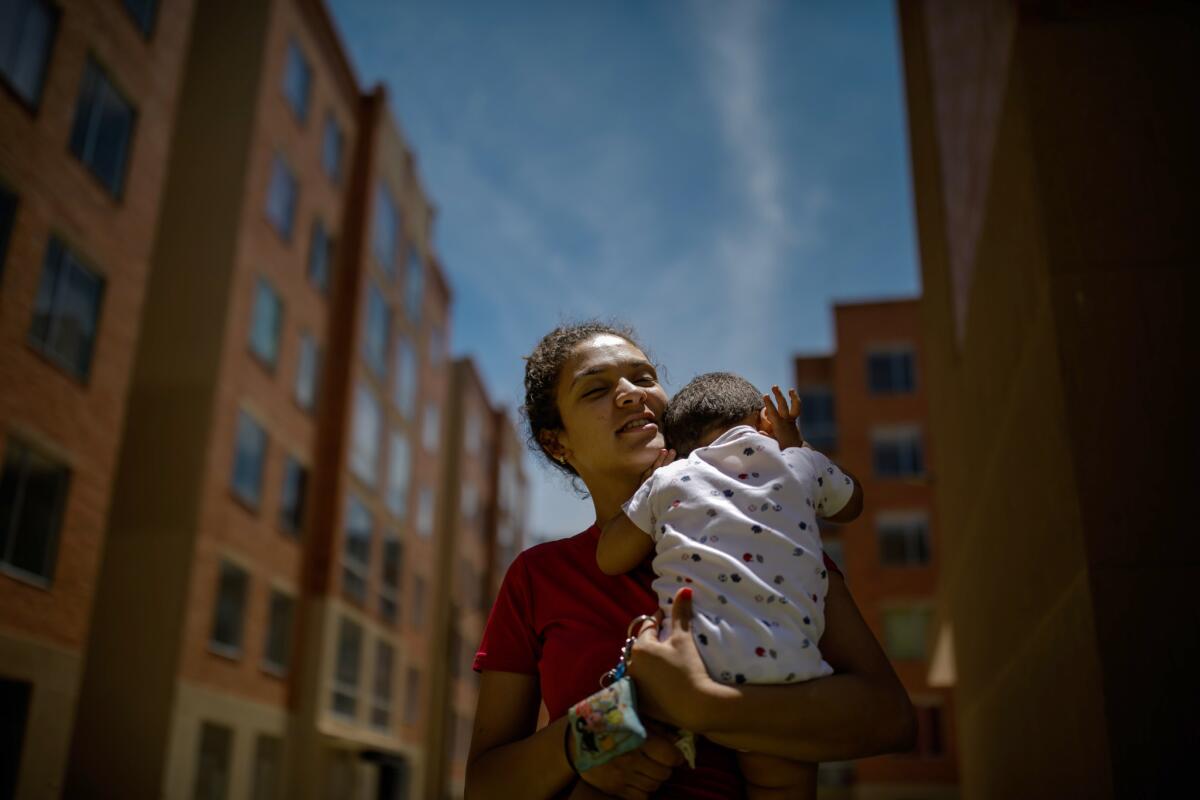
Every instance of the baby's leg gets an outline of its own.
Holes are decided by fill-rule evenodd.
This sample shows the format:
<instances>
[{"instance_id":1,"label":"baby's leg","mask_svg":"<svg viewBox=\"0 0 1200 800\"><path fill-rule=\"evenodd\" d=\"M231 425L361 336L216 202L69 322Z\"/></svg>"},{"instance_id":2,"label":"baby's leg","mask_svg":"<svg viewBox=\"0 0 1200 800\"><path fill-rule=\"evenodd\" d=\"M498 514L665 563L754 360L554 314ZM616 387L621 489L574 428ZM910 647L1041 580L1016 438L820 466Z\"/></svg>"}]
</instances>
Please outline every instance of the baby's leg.
<instances>
[{"instance_id":1,"label":"baby's leg","mask_svg":"<svg viewBox=\"0 0 1200 800\"><path fill-rule=\"evenodd\" d=\"M746 800L811 800L816 798L816 787L817 765L751 752L738 752L738 762L746 784Z\"/></svg>"}]
</instances>

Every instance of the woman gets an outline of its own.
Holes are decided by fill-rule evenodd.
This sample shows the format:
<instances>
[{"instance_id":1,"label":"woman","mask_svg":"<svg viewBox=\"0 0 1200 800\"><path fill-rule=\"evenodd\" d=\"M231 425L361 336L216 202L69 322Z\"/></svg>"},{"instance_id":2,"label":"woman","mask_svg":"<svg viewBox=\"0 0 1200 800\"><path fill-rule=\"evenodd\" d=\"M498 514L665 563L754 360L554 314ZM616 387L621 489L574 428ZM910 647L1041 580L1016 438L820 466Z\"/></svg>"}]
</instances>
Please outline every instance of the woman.
<instances>
[{"instance_id":1,"label":"woman","mask_svg":"<svg viewBox=\"0 0 1200 800\"><path fill-rule=\"evenodd\" d=\"M572 705L598 689L598 676L615 664L629 620L658 608L648 564L628 575L608 577L596 567L597 526L581 534L526 550L511 566L492 611L475 665L482 674L465 784L467 797L549 798L574 788L574 796L587 796L591 787L619 797L727 797L740 795L740 780L730 751L708 743L811 762L846 759L911 748L916 720L904 689L855 606L839 573L831 569L826 605L826 629L819 646L836 673L828 678L787 686L725 686L710 680L688 630L691 598L681 595L674 604L672 634L660 643L649 624L640 633L630 670L637 687L640 714L701 734L696 770L678 768L681 758L665 731L654 729L641 748L576 777L565 712ZM595 322L557 328L545 336L526 362L526 413L532 442L561 469L585 484L600 522L610 519L633 493L664 445L658 423L668 402L655 370L629 331ZM535 732L539 707L544 700L552 723Z\"/></svg>"}]
</instances>

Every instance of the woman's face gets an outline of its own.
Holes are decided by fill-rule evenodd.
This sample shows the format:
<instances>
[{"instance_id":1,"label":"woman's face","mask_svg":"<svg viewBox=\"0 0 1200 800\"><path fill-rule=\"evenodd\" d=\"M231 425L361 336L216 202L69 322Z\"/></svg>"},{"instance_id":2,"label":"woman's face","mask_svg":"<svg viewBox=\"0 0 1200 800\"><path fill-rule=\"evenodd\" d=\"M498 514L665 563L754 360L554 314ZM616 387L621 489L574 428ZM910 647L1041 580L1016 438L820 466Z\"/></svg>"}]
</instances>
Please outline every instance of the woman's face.
<instances>
[{"instance_id":1,"label":"woman's face","mask_svg":"<svg viewBox=\"0 0 1200 800\"><path fill-rule=\"evenodd\" d=\"M558 379L557 400L564 429L553 434L563 455L585 481L605 475L622 476L639 475L653 463L664 443L660 426L667 403L666 393L659 384L656 370L639 348L619 336L597 335L579 344L564 365Z\"/></svg>"}]
</instances>

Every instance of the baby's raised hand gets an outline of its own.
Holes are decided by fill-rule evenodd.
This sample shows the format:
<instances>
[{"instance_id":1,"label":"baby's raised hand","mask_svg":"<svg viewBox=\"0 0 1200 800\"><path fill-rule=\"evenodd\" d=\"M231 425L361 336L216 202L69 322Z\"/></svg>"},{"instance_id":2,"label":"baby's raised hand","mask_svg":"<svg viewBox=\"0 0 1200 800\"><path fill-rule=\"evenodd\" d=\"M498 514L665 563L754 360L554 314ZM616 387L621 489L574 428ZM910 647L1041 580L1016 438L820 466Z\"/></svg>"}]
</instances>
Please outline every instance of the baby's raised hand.
<instances>
[{"instance_id":1,"label":"baby's raised hand","mask_svg":"<svg viewBox=\"0 0 1200 800\"><path fill-rule=\"evenodd\" d=\"M788 396L790 403L785 399L778 385L772 387L774 398L770 395L763 395L764 411L763 409L764 432L776 439L781 448L800 447L803 443L799 422L802 404L795 388L789 389Z\"/></svg>"}]
</instances>

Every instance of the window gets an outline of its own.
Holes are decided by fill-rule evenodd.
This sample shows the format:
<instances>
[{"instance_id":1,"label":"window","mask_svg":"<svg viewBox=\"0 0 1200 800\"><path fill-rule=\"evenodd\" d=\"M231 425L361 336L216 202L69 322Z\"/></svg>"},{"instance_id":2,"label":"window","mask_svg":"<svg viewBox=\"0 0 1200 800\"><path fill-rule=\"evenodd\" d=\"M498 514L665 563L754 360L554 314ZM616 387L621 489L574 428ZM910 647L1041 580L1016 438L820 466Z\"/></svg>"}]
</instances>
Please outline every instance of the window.
<instances>
[{"instance_id":1,"label":"window","mask_svg":"<svg viewBox=\"0 0 1200 800\"><path fill-rule=\"evenodd\" d=\"M873 461L875 473L879 477L914 477L924 474L923 453L920 430L913 426L879 429L873 432L872 439Z\"/></svg>"},{"instance_id":2,"label":"window","mask_svg":"<svg viewBox=\"0 0 1200 800\"><path fill-rule=\"evenodd\" d=\"M921 703L914 703L918 726L917 743L911 755L923 758L937 758L945 755L943 720L941 705Z\"/></svg>"},{"instance_id":3,"label":"window","mask_svg":"<svg viewBox=\"0 0 1200 800\"><path fill-rule=\"evenodd\" d=\"M368 576L373 522L370 512L354 495L349 495L348 500L342 561L343 565L342 574L343 594L360 602L365 602Z\"/></svg>"},{"instance_id":4,"label":"window","mask_svg":"<svg viewBox=\"0 0 1200 800\"><path fill-rule=\"evenodd\" d=\"M308 470L292 457L288 456L285 461L283 485L281 496L280 525L285 531L298 537L303 530Z\"/></svg>"},{"instance_id":5,"label":"window","mask_svg":"<svg viewBox=\"0 0 1200 800\"><path fill-rule=\"evenodd\" d=\"M370 721L372 726L382 730L387 730L390 724L390 717L392 690L392 678L394 655L393 647L381 640L376 642L376 655Z\"/></svg>"},{"instance_id":6,"label":"window","mask_svg":"<svg viewBox=\"0 0 1200 800\"><path fill-rule=\"evenodd\" d=\"M261 733L257 738L253 772L251 797L255 800L271 800L280 796L283 744L280 738Z\"/></svg>"},{"instance_id":7,"label":"window","mask_svg":"<svg viewBox=\"0 0 1200 800\"><path fill-rule=\"evenodd\" d=\"M232 476L232 489L235 496L253 509L258 509L267 443L266 431L245 411L240 411L236 435L234 464Z\"/></svg>"},{"instance_id":8,"label":"window","mask_svg":"<svg viewBox=\"0 0 1200 800\"><path fill-rule=\"evenodd\" d=\"M339 182L342 157L343 143L343 135L333 114L328 112L325 117L322 144L322 165L328 177L335 183Z\"/></svg>"},{"instance_id":9,"label":"window","mask_svg":"<svg viewBox=\"0 0 1200 800\"><path fill-rule=\"evenodd\" d=\"M929 563L929 540L927 515L920 513L892 513L879 515L877 519L881 563L890 566L918 566Z\"/></svg>"},{"instance_id":10,"label":"window","mask_svg":"<svg viewBox=\"0 0 1200 800\"><path fill-rule=\"evenodd\" d=\"M308 262L307 268L309 281L324 294L328 292L333 255L333 241L326 230L322 221L318 219L313 222L311 229Z\"/></svg>"},{"instance_id":11,"label":"window","mask_svg":"<svg viewBox=\"0 0 1200 800\"><path fill-rule=\"evenodd\" d=\"M0 798L16 798L18 772L26 731L33 686L30 682L0 678L0 709L4 709L0 716Z\"/></svg>"},{"instance_id":12,"label":"window","mask_svg":"<svg viewBox=\"0 0 1200 800\"><path fill-rule=\"evenodd\" d=\"M433 490L427 487L421 487L418 498L417 531L422 538L429 538L433 532L434 513L433 502L434 498Z\"/></svg>"},{"instance_id":13,"label":"window","mask_svg":"<svg viewBox=\"0 0 1200 800\"><path fill-rule=\"evenodd\" d=\"M86 378L89 372L104 291L104 280L86 266L56 237L52 236L49 241L35 303L32 323L29 336L31 343L56 364L80 379Z\"/></svg>"},{"instance_id":14,"label":"window","mask_svg":"<svg viewBox=\"0 0 1200 800\"><path fill-rule=\"evenodd\" d=\"M357 701L363 634L360 626L343 616L340 621L332 700L333 712L349 717L355 717L357 708Z\"/></svg>"},{"instance_id":15,"label":"window","mask_svg":"<svg viewBox=\"0 0 1200 800\"><path fill-rule=\"evenodd\" d=\"M300 337L299 355L295 387L295 398L300 407L308 411L314 410L316 406L318 385L320 369L320 352L315 337L304 331Z\"/></svg>"},{"instance_id":16,"label":"window","mask_svg":"<svg viewBox=\"0 0 1200 800\"><path fill-rule=\"evenodd\" d=\"M138 28L145 37L149 37L154 25L156 12L157 0L123 0L124 5Z\"/></svg>"},{"instance_id":17,"label":"window","mask_svg":"<svg viewBox=\"0 0 1200 800\"><path fill-rule=\"evenodd\" d=\"M277 363L283 320L283 306L279 295L265 278L259 277L257 281L250 335L250 349L261 361L266 366L273 369Z\"/></svg>"},{"instance_id":18,"label":"window","mask_svg":"<svg viewBox=\"0 0 1200 800\"><path fill-rule=\"evenodd\" d=\"M391 327L390 310L383 295L376 285L372 282L368 287L366 314L364 318L364 357L372 371L378 376L382 377L386 375L387 363L387 350Z\"/></svg>"},{"instance_id":19,"label":"window","mask_svg":"<svg viewBox=\"0 0 1200 800\"><path fill-rule=\"evenodd\" d=\"M18 96L31 106L36 107L39 102L52 42L57 24L57 12L54 6L43 0L6 0L0 4L0 75Z\"/></svg>"},{"instance_id":20,"label":"window","mask_svg":"<svg viewBox=\"0 0 1200 800\"><path fill-rule=\"evenodd\" d=\"M272 590L270 595L269 618L264 650L263 665L269 671L279 675L286 675L290 660L292 633L294 614L294 601L288 595Z\"/></svg>"},{"instance_id":21,"label":"window","mask_svg":"<svg viewBox=\"0 0 1200 800\"><path fill-rule=\"evenodd\" d=\"M423 445L426 451L432 452L436 450L440 434L440 410L436 405L431 404L426 407L422 433Z\"/></svg>"},{"instance_id":22,"label":"window","mask_svg":"<svg viewBox=\"0 0 1200 800\"><path fill-rule=\"evenodd\" d=\"M220 566L214 618L210 641L210 648L224 655L239 656L241 652L243 625L243 613L245 608L249 579L247 572L229 561L222 561Z\"/></svg>"},{"instance_id":23,"label":"window","mask_svg":"<svg viewBox=\"0 0 1200 800\"><path fill-rule=\"evenodd\" d=\"M385 501L388 509L399 519L406 514L410 472L410 453L407 440L402 432L394 431L390 435L386 496Z\"/></svg>"},{"instance_id":24,"label":"window","mask_svg":"<svg viewBox=\"0 0 1200 800\"><path fill-rule=\"evenodd\" d=\"M267 206L267 217L285 241L290 241L297 202L298 186L296 178L281 155L276 154L273 161L271 177L268 189Z\"/></svg>"},{"instance_id":25,"label":"window","mask_svg":"<svg viewBox=\"0 0 1200 800\"><path fill-rule=\"evenodd\" d=\"M926 654L927 634L932 613L926 606L886 609L883 613L884 641L887 652L894 660L925 660Z\"/></svg>"},{"instance_id":26,"label":"window","mask_svg":"<svg viewBox=\"0 0 1200 800\"><path fill-rule=\"evenodd\" d=\"M411 607L410 622L410 626L414 628L422 628L424 620L424 608L426 584L424 576L416 574L413 578L413 593Z\"/></svg>"},{"instance_id":27,"label":"window","mask_svg":"<svg viewBox=\"0 0 1200 800\"><path fill-rule=\"evenodd\" d=\"M397 599L400 593L403 553L402 544L397 534L393 533L384 540L383 559L383 570L380 591L380 614L389 622L394 623L397 618Z\"/></svg>"},{"instance_id":28,"label":"window","mask_svg":"<svg viewBox=\"0 0 1200 800\"><path fill-rule=\"evenodd\" d=\"M402 338L397 341L395 371L393 378L393 399L400 413L406 418L411 418L414 410L416 399L416 365L414 352L407 339Z\"/></svg>"},{"instance_id":29,"label":"window","mask_svg":"<svg viewBox=\"0 0 1200 800\"><path fill-rule=\"evenodd\" d=\"M228 796L230 777L231 755L233 734L229 728L204 721L201 726L193 796L194 800L225 800Z\"/></svg>"},{"instance_id":30,"label":"window","mask_svg":"<svg viewBox=\"0 0 1200 800\"><path fill-rule=\"evenodd\" d=\"M89 57L78 99L70 140L70 151L87 166L112 195L117 196L121 194L129 148L135 122L135 112L130 104L111 83L107 74Z\"/></svg>"},{"instance_id":31,"label":"window","mask_svg":"<svg viewBox=\"0 0 1200 800\"><path fill-rule=\"evenodd\" d=\"M415 247L410 247L407 272L406 301L407 314L411 322L415 322L420 319L421 303L423 298L424 282L424 267L420 255Z\"/></svg>"},{"instance_id":32,"label":"window","mask_svg":"<svg viewBox=\"0 0 1200 800\"><path fill-rule=\"evenodd\" d=\"M69 472L66 467L37 452L19 440L10 438L6 447L2 475L0 479L0 564L8 571L16 571L21 575L34 576L48 583L53 577L58 542L69 481Z\"/></svg>"},{"instance_id":33,"label":"window","mask_svg":"<svg viewBox=\"0 0 1200 800\"><path fill-rule=\"evenodd\" d=\"M814 448L825 453L837 451L837 430L835 417L833 393L829 387L805 387L799 393L802 402L800 423L803 437Z\"/></svg>"},{"instance_id":34,"label":"window","mask_svg":"<svg viewBox=\"0 0 1200 800\"><path fill-rule=\"evenodd\" d=\"M313 72L297 42L293 38L289 42L286 58L283 89L286 97L298 121L302 123L306 120Z\"/></svg>"},{"instance_id":35,"label":"window","mask_svg":"<svg viewBox=\"0 0 1200 800\"><path fill-rule=\"evenodd\" d=\"M904 347L870 352L867 356L867 375L869 391L877 394L913 392L914 386L913 353L911 347Z\"/></svg>"},{"instance_id":36,"label":"window","mask_svg":"<svg viewBox=\"0 0 1200 800\"><path fill-rule=\"evenodd\" d=\"M17 196L0 183L0 278L2 278L6 259L7 249L16 214Z\"/></svg>"},{"instance_id":37,"label":"window","mask_svg":"<svg viewBox=\"0 0 1200 800\"><path fill-rule=\"evenodd\" d=\"M394 277L396 268L397 252L399 244L399 217L396 204L391 193L385 184L381 182L377 187L372 226L372 255L389 277Z\"/></svg>"},{"instance_id":38,"label":"window","mask_svg":"<svg viewBox=\"0 0 1200 800\"><path fill-rule=\"evenodd\" d=\"M379 443L382 436L382 419L380 406L372 390L363 383L359 383L356 390L353 425L353 433L350 466L353 473L365 483L373 487L376 483L379 457Z\"/></svg>"},{"instance_id":39,"label":"window","mask_svg":"<svg viewBox=\"0 0 1200 800\"><path fill-rule=\"evenodd\" d=\"M419 719L420 687L420 671L414 667L408 667L406 677L404 719L405 725L415 725Z\"/></svg>"}]
</instances>

